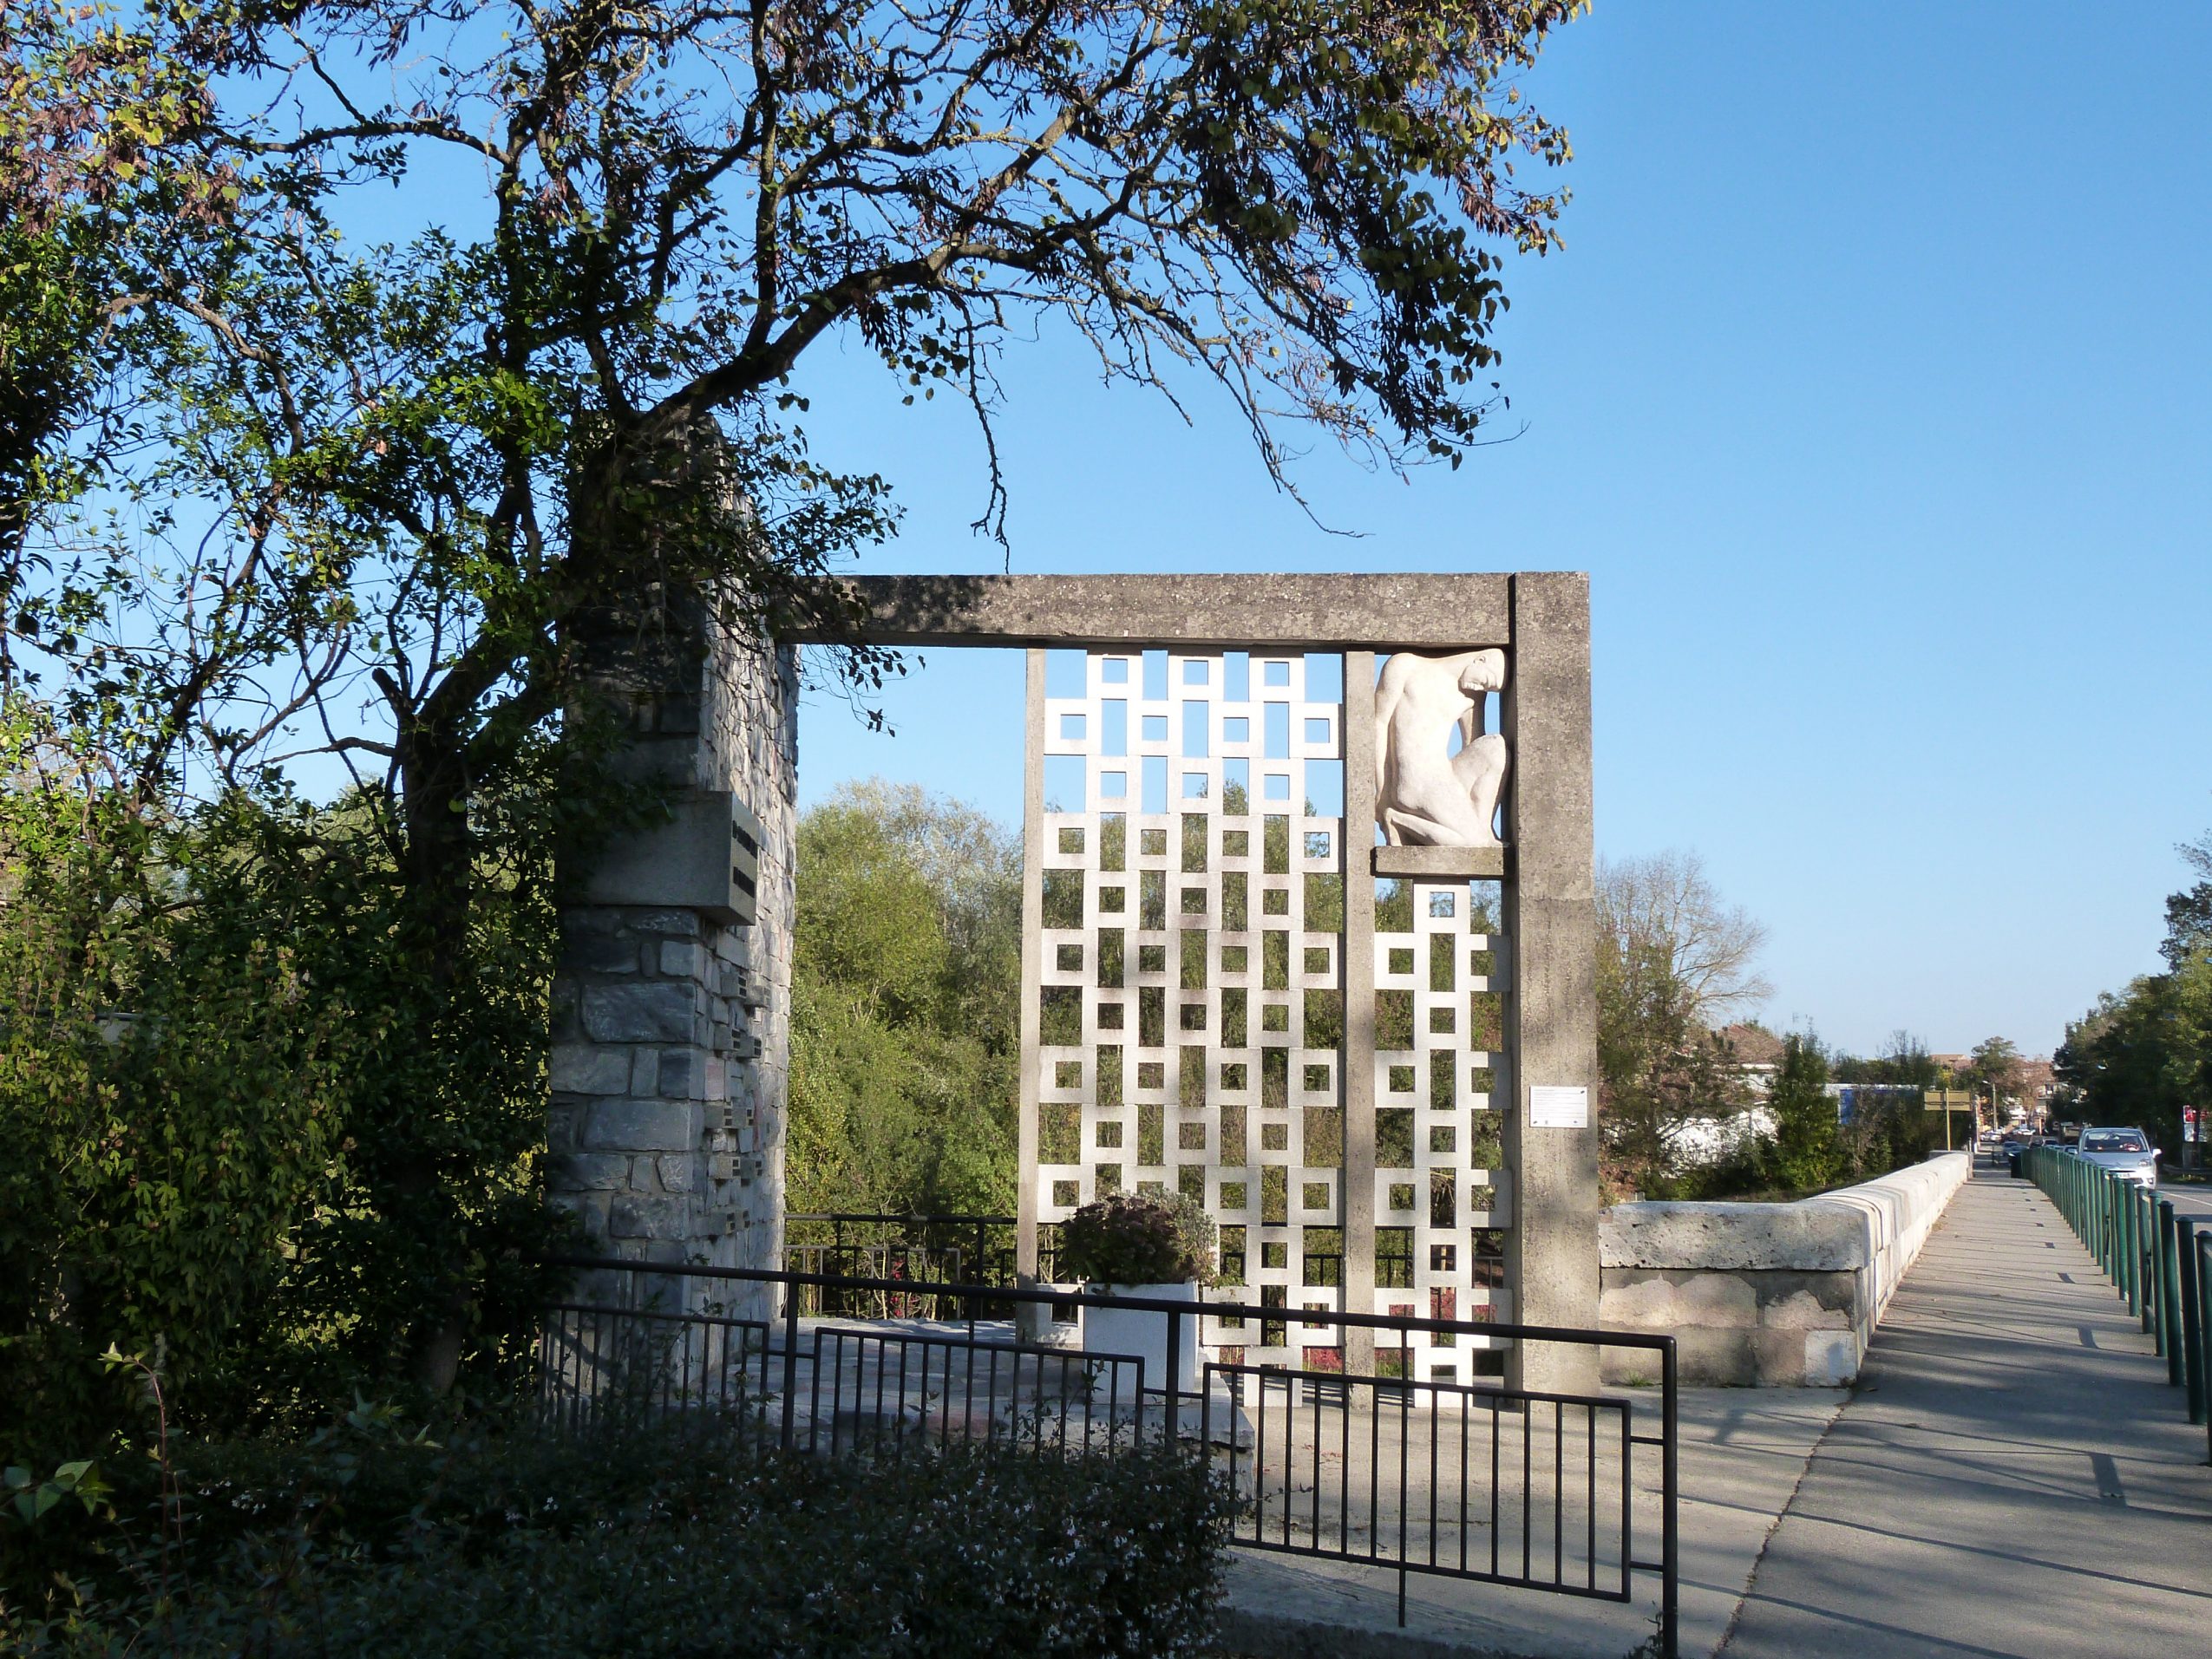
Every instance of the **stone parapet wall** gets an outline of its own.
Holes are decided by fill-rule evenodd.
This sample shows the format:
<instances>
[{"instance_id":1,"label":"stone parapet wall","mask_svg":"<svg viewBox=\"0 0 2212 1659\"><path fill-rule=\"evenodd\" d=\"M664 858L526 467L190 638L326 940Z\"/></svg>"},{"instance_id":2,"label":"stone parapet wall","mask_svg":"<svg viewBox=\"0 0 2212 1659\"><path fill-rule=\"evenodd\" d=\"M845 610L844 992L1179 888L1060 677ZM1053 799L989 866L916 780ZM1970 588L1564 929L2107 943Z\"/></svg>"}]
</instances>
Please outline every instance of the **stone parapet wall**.
<instances>
[{"instance_id":1,"label":"stone parapet wall","mask_svg":"<svg viewBox=\"0 0 2212 1659\"><path fill-rule=\"evenodd\" d=\"M1792 1204L1641 1203L1613 1206L1600 1221L1600 1323L1604 1328L1668 1333L1677 1336L1680 1381L1686 1384L1840 1387L1855 1378L1868 1343L1893 1294L1957 1190L1971 1175L1971 1156L1954 1152L1867 1183ZM1604 1374L1610 1381L1652 1381L1652 1356L1641 1350L1608 1350Z\"/></svg>"}]
</instances>

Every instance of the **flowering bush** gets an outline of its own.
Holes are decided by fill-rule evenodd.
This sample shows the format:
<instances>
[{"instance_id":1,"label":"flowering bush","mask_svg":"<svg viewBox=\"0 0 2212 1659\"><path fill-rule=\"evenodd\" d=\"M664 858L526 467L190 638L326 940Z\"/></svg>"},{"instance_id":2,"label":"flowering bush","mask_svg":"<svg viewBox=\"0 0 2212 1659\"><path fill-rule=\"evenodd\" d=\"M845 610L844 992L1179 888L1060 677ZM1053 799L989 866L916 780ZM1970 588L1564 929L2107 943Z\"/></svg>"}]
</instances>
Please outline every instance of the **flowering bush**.
<instances>
[{"instance_id":1,"label":"flowering bush","mask_svg":"<svg viewBox=\"0 0 2212 1659\"><path fill-rule=\"evenodd\" d=\"M1214 1277L1216 1228L1201 1207L1182 1194L1116 1192L1078 1209L1061 1227L1059 1260L1062 1270L1077 1278L1094 1283L1126 1285L1175 1283L1194 1279L1211 1283Z\"/></svg>"}]
</instances>

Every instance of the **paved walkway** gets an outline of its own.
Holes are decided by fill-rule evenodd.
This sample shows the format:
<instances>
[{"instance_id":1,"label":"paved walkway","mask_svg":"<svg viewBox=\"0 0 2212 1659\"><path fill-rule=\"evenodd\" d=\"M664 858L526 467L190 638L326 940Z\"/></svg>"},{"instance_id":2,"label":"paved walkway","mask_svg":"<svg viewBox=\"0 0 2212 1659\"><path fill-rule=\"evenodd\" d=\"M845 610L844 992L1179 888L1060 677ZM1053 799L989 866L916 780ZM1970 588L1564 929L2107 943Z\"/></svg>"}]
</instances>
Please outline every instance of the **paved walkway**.
<instances>
[{"instance_id":1,"label":"paved walkway","mask_svg":"<svg viewBox=\"0 0 2212 1659\"><path fill-rule=\"evenodd\" d=\"M2006 1179L1999 1167L1964 1187L1892 1304L1854 1395L1823 1440L1764 1552L1724 1653L1727 1659L1828 1659L1828 1656L2020 1656L2025 1659L2212 1653L2212 1483L2203 1430L2187 1424L2180 1390L2166 1386L2164 1365L2052 1205L2026 1182Z\"/></svg>"}]
</instances>

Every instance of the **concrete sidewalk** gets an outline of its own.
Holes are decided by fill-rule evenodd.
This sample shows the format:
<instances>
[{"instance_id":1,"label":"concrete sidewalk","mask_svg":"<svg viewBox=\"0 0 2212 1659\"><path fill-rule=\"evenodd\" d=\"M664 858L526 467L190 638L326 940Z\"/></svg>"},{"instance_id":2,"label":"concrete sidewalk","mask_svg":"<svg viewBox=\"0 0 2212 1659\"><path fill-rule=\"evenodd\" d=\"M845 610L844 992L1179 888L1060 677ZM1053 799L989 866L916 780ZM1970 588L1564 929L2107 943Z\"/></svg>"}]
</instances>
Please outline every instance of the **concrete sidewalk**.
<instances>
[{"instance_id":1,"label":"concrete sidewalk","mask_svg":"<svg viewBox=\"0 0 2212 1659\"><path fill-rule=\"evenodd\" d=\"M2052 1205L2027 1182L2007 1179L1999 1166L1963 1189L1887 1313L1855 1394L1821 1442L1760 1562L1724 1652L1729 1659L1946 1655L2068 1657L2212 1653L2212 1474L2204 1466L2204 1431L2187 1425L2182 1391L2166 1386L2164 1364Z\"/></svg>"}]
</instances>

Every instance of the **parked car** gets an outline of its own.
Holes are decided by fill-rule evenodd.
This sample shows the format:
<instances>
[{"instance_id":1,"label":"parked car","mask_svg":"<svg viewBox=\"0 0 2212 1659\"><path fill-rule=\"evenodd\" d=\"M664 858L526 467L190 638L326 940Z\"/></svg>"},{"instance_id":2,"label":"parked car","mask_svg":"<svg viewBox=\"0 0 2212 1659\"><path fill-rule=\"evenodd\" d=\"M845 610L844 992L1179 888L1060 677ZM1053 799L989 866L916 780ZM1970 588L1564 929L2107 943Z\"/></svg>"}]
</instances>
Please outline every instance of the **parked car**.
<instances>
[{"instance_id":1,"label":"parked car","mask_svg":"<svg viewBox=\"0 0 2212 1659\"><path fill-rule=\"evenodd\" d=\"M2075 1154L2143 1187L2156 1188L2158 1149L2150 1146L2147 1136L2139 1129L2130 1127L2084 1127Z\"/></svg>"}]
</instances>

